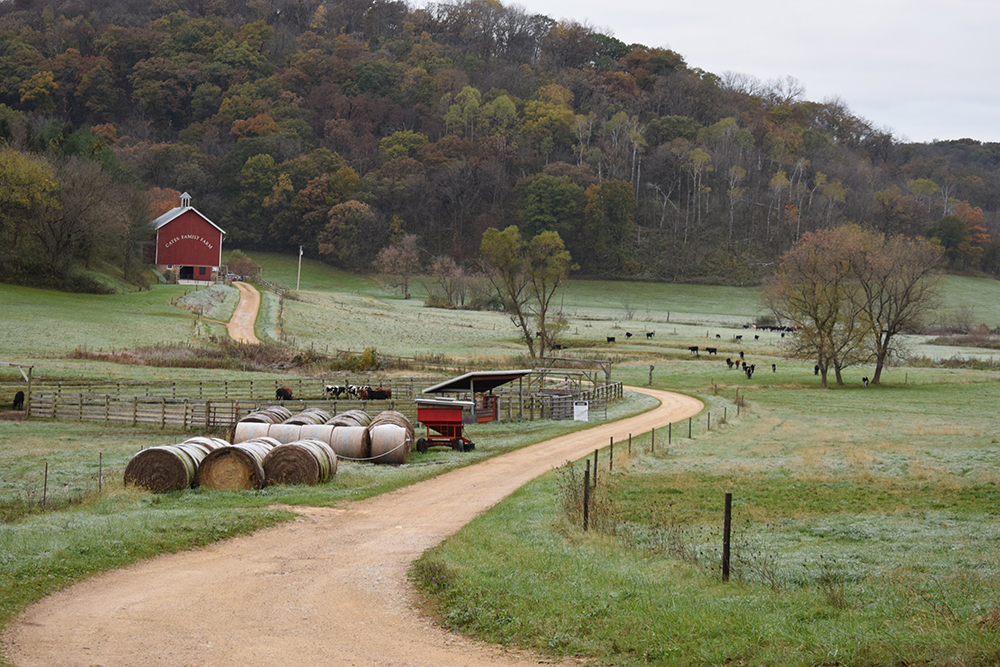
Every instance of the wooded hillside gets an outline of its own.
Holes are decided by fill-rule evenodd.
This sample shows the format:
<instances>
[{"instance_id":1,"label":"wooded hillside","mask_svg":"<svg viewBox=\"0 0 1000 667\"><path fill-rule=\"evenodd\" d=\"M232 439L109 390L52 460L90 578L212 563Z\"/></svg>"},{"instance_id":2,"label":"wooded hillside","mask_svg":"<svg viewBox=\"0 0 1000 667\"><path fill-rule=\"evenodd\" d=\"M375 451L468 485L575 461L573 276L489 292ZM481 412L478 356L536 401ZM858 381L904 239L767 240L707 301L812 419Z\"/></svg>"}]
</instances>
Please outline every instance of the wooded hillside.
<instances>
[{"instance_id":1,"label":"wooded hillside","mask_svg":"<svg viewBox=\"0 0 1000 667\"><path fill-rule=\"evenodd\" d=\"M550 229L561 234L581 275L755 284L803 233L850 221L890 233L929 234L941 239L953 267L1000 271L997 212L1000 207L1000 145L968 140L902 145L887 131L851 113L844 100L809 101L794 78L765 82L735 73L710 73L688 66L682 54L618 40L579 23L564 23L492 0L464 0L414 9L403 2L380 0L142 0L5 1L0 3L0 132L9 147L0 152L0 169L24 190L0 195L0 268L7 281L47 274L55 283L71 261L107 260L133 274L149 213L132 195L155 188L154 206L174 206L173 193L188 191L195 206L228 232L226 248L298 251L345 268L369 269L379 250L404 234L417 235L423 261L446 255L461 263L474 259L484 230L518 224L526 238ZM95 223L51 225L75 205ZM109 193L98 202L79 202L69 188Z\"/></svg>"}]
</instances>

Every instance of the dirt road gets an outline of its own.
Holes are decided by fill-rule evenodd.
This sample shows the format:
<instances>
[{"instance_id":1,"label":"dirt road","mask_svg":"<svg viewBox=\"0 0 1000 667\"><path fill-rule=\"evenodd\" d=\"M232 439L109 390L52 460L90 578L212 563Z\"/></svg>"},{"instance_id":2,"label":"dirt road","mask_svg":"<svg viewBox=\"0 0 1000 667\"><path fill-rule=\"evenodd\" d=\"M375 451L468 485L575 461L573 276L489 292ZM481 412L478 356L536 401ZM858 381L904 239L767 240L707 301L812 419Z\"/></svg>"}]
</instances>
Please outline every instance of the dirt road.
<instances>
[{"instance_id":1,"label":"dirt road","mask_svg":"<svg viewBox=\"0 0 1000 667\"><path fill-rule=\"evenodd\" d=\"M296 521L199 550L161 557L95 578L48 597L27 610L2 638L5 656L20 667L92 666L192 666L245 667L282 665L523 667L539 664L540 658L470 641L441 630L419 614L404 573L412 561L535 476L606 446L611 435L618 439L694 415L703 407L698 400L663 391L636 389L661 399L661 406L642 415L568 435L451 472L389 494L332 508L296 508L302 515Z\"/></svg>"},{"instance_id":2,"label":"dirt road","mask_svg":"<svg viewBox=\"0 0 1000 667\"><path fill-rule=\"evenodd\" d=\"M255 344L261 343L255 334L254 327L260 304L260 293L253 287L243 282L233 282L240 292L240 300L234 313L227 325L227 332L234 341Z\"/></svg>"}]
</instances>

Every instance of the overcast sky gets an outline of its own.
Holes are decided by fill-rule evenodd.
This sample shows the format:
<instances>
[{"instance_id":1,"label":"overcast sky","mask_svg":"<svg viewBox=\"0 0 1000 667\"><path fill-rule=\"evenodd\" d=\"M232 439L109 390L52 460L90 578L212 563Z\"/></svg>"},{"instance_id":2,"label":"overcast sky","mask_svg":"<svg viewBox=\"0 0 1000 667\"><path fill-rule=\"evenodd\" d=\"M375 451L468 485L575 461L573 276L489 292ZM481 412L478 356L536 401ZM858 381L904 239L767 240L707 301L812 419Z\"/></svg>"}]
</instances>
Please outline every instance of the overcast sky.
<instances>
[{"instance_id":1,"label":"overcast sky","mask_svg":"<svg viewBox=\"0 0 1000 667\"><path fill-rule=\"evenodd\" d=\"M918 142L964 138L1000 142L1000 2L992 0L845 0L831 4L806 0L524 0L515 0L504 5L520 5L529 13L545 14L554 19L571 19L608 33L625 42L672 49L683 56L687 64L719 75L728 71L752 75L763 81L793 76L805 87L805 99L821 102L839 96L853 113L894 134L900 140Z\"/></svg>"}]
</instances>

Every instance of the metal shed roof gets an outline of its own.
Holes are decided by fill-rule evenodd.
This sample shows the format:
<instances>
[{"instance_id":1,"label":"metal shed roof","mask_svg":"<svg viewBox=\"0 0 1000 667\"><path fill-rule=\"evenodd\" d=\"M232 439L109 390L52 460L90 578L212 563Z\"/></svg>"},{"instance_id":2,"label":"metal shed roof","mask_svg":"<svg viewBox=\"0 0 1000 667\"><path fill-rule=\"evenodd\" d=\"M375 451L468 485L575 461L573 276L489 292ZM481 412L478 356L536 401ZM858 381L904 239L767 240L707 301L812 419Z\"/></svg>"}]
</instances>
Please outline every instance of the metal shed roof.
<instances>
[{"instance_id":1,"label":"metal shed roof","mask_svg":"<svg viewBox=\"0 0 1000 667\"><path fill-rule=\"evenodd\" d=\"M472 391L479 392L490 391L496 387L518 379L534 371L530 369L522 369L520 370L490 371L473 371L424 389L423 393L467 392Z\"/></svg>"}]
</instances>

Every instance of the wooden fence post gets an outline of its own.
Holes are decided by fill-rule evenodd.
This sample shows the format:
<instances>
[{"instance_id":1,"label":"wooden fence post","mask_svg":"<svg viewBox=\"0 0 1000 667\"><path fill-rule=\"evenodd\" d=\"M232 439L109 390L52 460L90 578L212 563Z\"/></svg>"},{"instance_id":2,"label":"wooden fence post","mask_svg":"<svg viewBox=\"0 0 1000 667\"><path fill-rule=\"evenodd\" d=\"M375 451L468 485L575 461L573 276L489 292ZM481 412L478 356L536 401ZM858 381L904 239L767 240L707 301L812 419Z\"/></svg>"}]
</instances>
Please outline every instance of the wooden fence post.
<instances>
[{"instance_id":1,"label":"wooden fence post","mask_svg":"<svg viewBox=\"0 0 1000 667\"><path fill-rule=\"evenodd\" d=\"M731 525L732 499L732 494L728 492L725 495L724 520L723 543L722 565L723 577L724 582L729 581L730 569L730 547Z\"/></svg>"},{"instance_id":2,"label":"wooden fence post","mask_svg":"<svg viewBox=\"0 0 1000 667\"><path fill-rule=\"evenodd\" d=\"M590 462L588 458L586 462L586 466L584 478L583 501L583 529L586 533L588 529L589 517L589 507L590 485L589 481L590 477Z\"/></svg>"}]
</instances>

